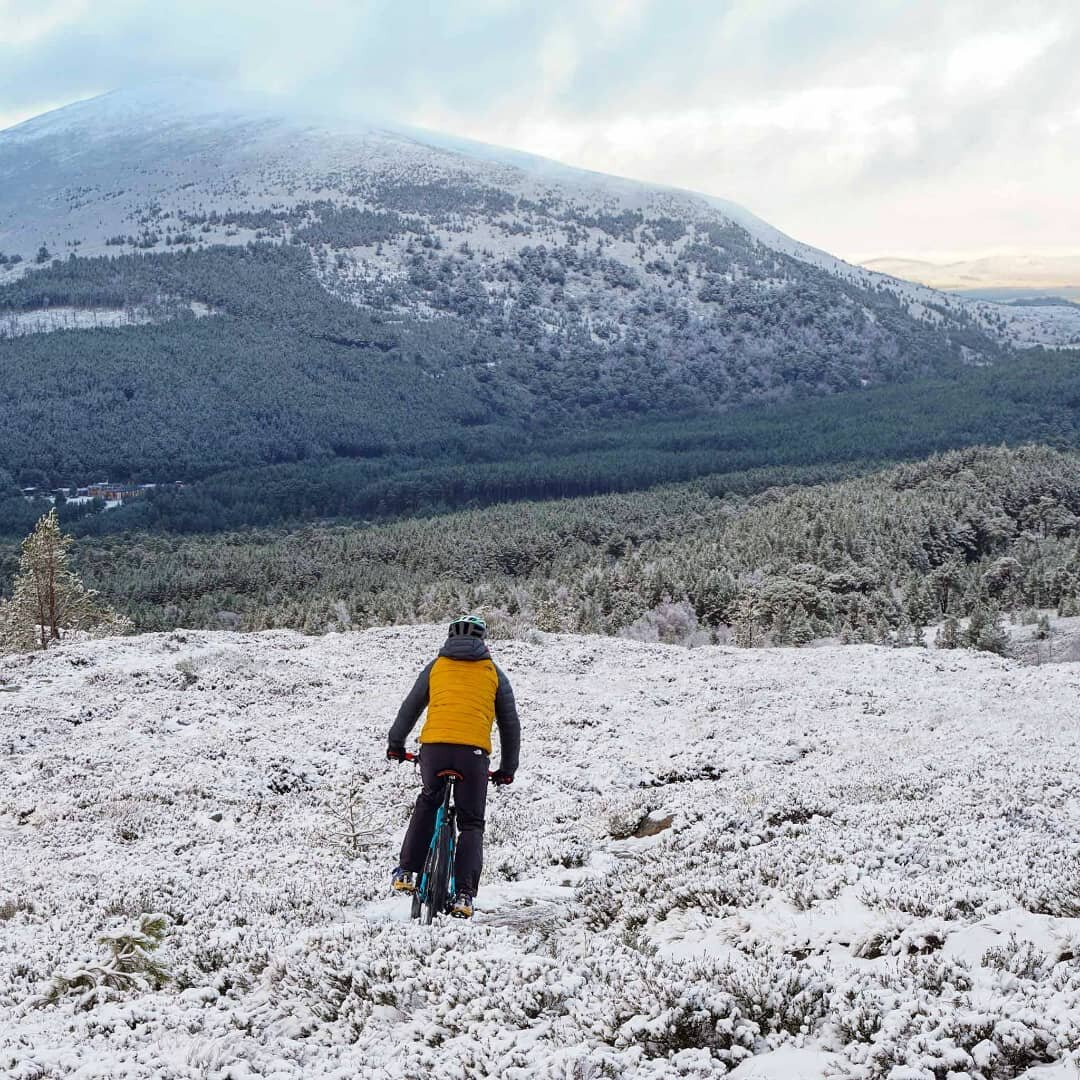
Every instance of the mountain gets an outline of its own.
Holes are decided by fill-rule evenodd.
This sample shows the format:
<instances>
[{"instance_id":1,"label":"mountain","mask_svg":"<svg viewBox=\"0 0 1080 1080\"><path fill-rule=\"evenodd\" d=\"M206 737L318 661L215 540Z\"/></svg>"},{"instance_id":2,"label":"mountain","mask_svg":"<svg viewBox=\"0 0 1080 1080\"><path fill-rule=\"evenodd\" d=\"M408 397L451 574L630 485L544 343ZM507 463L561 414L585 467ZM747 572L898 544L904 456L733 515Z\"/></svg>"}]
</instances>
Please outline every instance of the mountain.
<instances>
[{"instance_id":1,"label":"mountain","mask_svg":"<svg viewBox=\"0 0 1080 1080\"><path fill-rule=\"evenodd\" d=\"M996 657L915 649L683 649L587 636L547 635L493 645L518 694L524 729L522 766L513 786L488 797L485 867L474 921L417 928L387 886L418 776L382 759L389 718L441 640L442 625L324 635L183 632L62 645L43 655L0 658L5 743L0 829L5 839L0 915L0 1069L6 1077L273 1077L568 1076L791 1078L874 1075L945 1076L944 1066L974 1078L1067 1078L1080 1035L1077 1001L1077 820L1080 783L1075 727L1076 676L1068 665L1025 668ZM119 978L102 935L127 933L151 912L165 917L157 977L140 979L140 954ZM57 974L83 984L44 1002Z\"/></svg>"},{"instance_id":2,"label":"mountain","mask_svg":"<svg viewBox=\"0 0 1080 1080\"><path fill-rule=\"evenodd\" d=\"M0 365L6 393L0 404L0 497L15 477L29 487L113 479L190 481L231 470L350 461L354 486L386 482L430 463L467 469L529 456L503 497L545 472L544 458L594 453L598 444L656 422L692 420L722 442L735 407L852 393L1008 361L1014 322L1039 323L1031 313L966 301L852 266L785 236L739 207L714 198L573 169L537 157L380 122L304 117L203 84L172 81L83 101L0 132ZM304 475L297 513L320 513L320 473ZM252 492L273 478L244 473L229 483ZM467 477L450 497L458 505L475 489ZM644 472L631 468L620 483L641 483Z\"/></svg>"}]
</instances>

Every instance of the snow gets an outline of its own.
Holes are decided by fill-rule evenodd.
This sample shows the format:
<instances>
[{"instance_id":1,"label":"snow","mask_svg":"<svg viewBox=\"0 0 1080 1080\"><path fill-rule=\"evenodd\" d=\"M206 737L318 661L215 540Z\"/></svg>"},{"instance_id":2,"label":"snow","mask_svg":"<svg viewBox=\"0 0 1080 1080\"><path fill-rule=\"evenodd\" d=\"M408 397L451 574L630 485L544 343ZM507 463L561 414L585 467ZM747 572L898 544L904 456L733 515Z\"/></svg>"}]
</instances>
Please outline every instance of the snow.
<instances>
[{"instance_id":1,"label":"snow","mask_svg":"<svg viewBox=\"0 0 1080 1080\"><path fill-rule=\"evenodd\" d=\"M523 721L523 764L514 786L490 795L485 875L473 922L416 926L386 885L417 783L415 771L383 761L386 730L414 675L442 641L439 627L397 627L323 636L186 632L79 643L0 661L0 850L0 1075L14 1077L472 1077L733 1076L758 1080L937 1076L940 1062L974 1080L1009 1080L1036 1065L1030 1080L1065 1080L1080 1041L1080 669L1068 663L1033 668L989 655L855 646L793 650L682 649L627 640L555 635L492 644L514 684ZM45 1004L51 977L103 961L99 938L156 911L170 919L160 958L173 976L165 985L108 994L84 1011L70 994ZM357 853L344 850L328 811L351 776L359 776L370 842Z\"/></svg>"},{"instance_id":2,"label":"snow","mask_svg":"<svg viewBox=\"0 0 1080 1080\"><path fill-rule=\"evenodd\" d=\"M40 333L150 324L178 317L181 311L190 313L197 318L204 318L216 313L213 308L197 301L181 302L165 300L163 306L153 308L140 306L124 308L78 308L71 306L55 306L43 309L0 313L0 339Z\"/></svg>"},{"instance_id":3,"label":"snow","mask_svg":"<svg viewBox=\"0 0 1080 1080\"><path fill-rule=\"evenodd\" d=\"M731 1074L732 1080L824 1080L829 1074L834 1061L834 1055L824 1052L787 1046L742 1062Z\"/></svg>"}]
</instances>

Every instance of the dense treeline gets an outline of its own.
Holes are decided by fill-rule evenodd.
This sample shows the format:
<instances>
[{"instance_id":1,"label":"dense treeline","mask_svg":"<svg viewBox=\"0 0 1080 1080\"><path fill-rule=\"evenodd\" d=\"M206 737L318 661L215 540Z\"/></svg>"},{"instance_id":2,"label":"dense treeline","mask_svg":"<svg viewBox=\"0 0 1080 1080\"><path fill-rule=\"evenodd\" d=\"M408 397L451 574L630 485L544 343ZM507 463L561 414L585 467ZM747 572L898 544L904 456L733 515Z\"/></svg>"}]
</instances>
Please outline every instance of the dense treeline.
<instances>
[{"instance_id":1,"label":"dense treeline","mask_svg":"<svg viewBox=\"0 0 1080 1080\"><path fill-rule=\"evenodd\" d=\"M959 450L871 475L807 487L771 488L753 496L731 494L731 478L711 478L640 493L500 507L364 528L341 526L189 537L135 536L80 541L77 561L86 581L147 630L174 626L293 627L316 632L333 627L440 619L467 608L482 608L505 633L531 626L686 641L720 631L746 644L793 643L830 635L846 640L911 642L920 626L967 616L983 647L998 647L997 612L1056 606L1062 614L1080 614L1080 456L1039 447ZM13 547L0 560L4 581L13 568Z\"/></svg>"},{"instance_id":2,"label":"dense treeline","mask_svg":"<svg viewBox=\"0 0 1080 1080\"><path fill-rule=\"evenodd\" d=\"M819 480L836 476L834 465L860 468L971 444L1042 442L1065 446L1080 444L1080 355L1040 354L991 368L963 369L952 377L876 388L829 397L735 410L720 416L578 429L568 426L515 440L509 430L489 427L424 431L425 442L409 452L346 458L316 455L306 461L227 471L180 490L171 488L103 515L92 506L61 509L61 520L78 534L104 534L134 530L204 532L327 518L376 519L527 499L559 498L635 490L711 474L773 469L766 483L794 483L799 476ZM24 535L44 509L14 497L2 498L6 488L0 475L0 535Z\"/></svg>"},{"instance_id":3,"label":"dense treeline","mask_svg":"<svg viewBox=\"0 0 1080 1080\"><path fill-rule=\"evenodd\" d=\"M527 424L532 399L519 379L494 380L485 364L492 352L480 336L454 337L438 322L393 325L329 296L313 277L306 249L258 246L194 254L69 261L0 290L0 305L144 303L151 297L183 295L223 313L215 317L176 319L157 325L30 336L0 343L0 368L6 392L0 404L0 427L5 433L1 466L16 474L26 468L41 470L55 485L98 479L187 479L243 464L264 464L338 454L355 457L467 443L462 430L476 429L472 439L504 440ZM500 356L513 368L514 349L503 345Z\"/></svg>"}]
</instances>

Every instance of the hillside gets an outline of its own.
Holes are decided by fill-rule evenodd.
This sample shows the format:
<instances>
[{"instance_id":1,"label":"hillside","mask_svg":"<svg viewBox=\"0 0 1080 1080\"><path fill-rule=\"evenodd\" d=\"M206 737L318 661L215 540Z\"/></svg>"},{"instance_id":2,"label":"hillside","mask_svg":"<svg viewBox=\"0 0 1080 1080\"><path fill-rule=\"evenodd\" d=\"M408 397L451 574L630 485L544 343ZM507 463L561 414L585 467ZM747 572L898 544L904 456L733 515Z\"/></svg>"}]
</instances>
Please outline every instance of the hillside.
<instances>
[{"instance_id":1,"label":"hillside","mask_svg":"<svg viewBox=\"0 0 1080 1080\"><path fill-rule=\"evenodd\" d=\"M588 173L525 155L389 125L300 118L199 85L168 83L105 95L0 131L0 369L8 392L0 408L0 425L6 433L0 467L65 484L101 479L190 480L229 468L328 459L403 461L551 449L564 436L652 418L706 416L721 430L731 407L859 390L1006 359L997 322L985 320L963 301L870 273L800 244L723 200Z\"/></svg>"},{"instance_id":2,"label":"hillside","mask_svg":"<svg viewBox=\"0 0 1080 1080\"><path fill-rule=\"evenodd\" d=\"M1043 1063L1059 1065L1029 1076L1066 1079L1065 1059L1080 1043L1080 758L1073 716L1080 684L1074 665L1029 670L995 657L872 648L754 651L673 648L600 638L544 635L494 646L515 683L526 738L519 781L490 798L486 877L474 923L413 927L385 884L417 779L381 760L387 725L412 676L440 641L440 626L323 636L182 633L88 643L0 661L3 695L0 818L6 865L0 892L0 1070L8 1077L217 1077L705 1077L725 1074L769 1080L944 1076L943 1066L976 1080L1010 1080ZM94 939L154 911L169 918L160 958L171 976L161 989L125 993L78 1010L74 995L33 1008L56 970L75 974L103 952ZM351 856L335 843L329 812L353 777L369 846Z\"/></svg>"}]
</instances>

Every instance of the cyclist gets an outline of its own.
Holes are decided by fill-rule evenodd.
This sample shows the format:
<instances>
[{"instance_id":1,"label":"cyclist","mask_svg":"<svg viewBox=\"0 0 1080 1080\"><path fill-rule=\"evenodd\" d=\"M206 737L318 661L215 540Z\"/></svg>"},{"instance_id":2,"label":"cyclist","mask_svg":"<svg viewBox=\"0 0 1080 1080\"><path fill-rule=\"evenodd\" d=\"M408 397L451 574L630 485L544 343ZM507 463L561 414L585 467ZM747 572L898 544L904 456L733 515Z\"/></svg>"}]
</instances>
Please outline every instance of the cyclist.
<instances>
[{"instance_id":1,"label":"cyclist","mask_svg":"<svg viewBox=\"0 0 1080 1080\"><path fill-rule=\"evenodd\" d=\"M511 784L519 764L520 727L512 688L504 673L494 664L484 640L487 624L477 615L463 615L450 625L449 634L436 659L424 668L402 705L389 733L387 759L405 761L405 741L426 707L428 715L419 735L422 785L401 850L399 866L393 871L392 888L403 893L414 893L432 837L436 813L444 794L445 780L436 774L451 769L463 778L456 783L455 796L460 833L455 862L456 893L449 913L460 918L471 918L482 866L484 818L488 782L492 724L497 722L500 740L500 765L489 779L499 785Z\"/></svg>"}]
</instances>

